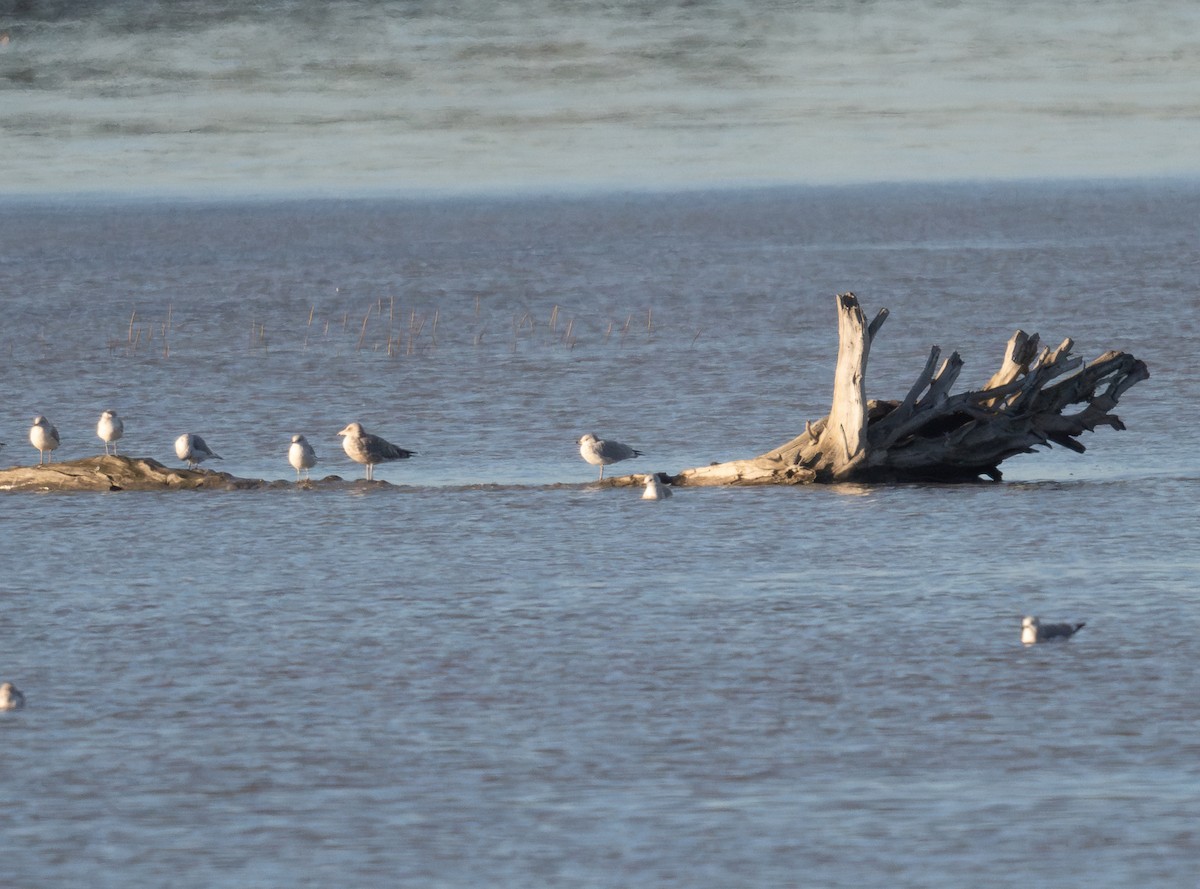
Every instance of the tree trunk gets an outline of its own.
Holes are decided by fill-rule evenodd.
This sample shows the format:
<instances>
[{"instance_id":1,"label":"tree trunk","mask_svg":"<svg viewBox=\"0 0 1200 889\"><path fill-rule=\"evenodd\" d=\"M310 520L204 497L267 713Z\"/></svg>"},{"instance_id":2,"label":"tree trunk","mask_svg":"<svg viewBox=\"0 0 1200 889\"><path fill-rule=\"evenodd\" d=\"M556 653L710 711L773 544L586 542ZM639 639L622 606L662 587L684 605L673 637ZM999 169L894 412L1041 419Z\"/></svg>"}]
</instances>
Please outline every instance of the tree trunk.
<instances>
[{"instance_id":1,"label":"tree trunk","mask_svg":"<svg viewBox=\"0 0 1200 889\"><path fill-rule=\"evenodd\" d=\"M1039 337L1018 330L1010 340L1001 367L981 390L950 395L964 363L956 352L940 363L940 348L934 346L922 371L902 401L867 401L865 379L871 342L888 315L883 309L869 325L855 295L848 293L837 296L839 345L831 410L827 418L805 424L805 431L788 442L757 457L684 470L669 480L676 485L788 484L848 481L978 480L982 476L1000 480L999 463L1014 455L1033 452L1038 445L1058 444L1081 453L1085 449L1076 437L1103 424L1119 430L1126 428L1112 411L1127 388L1150 376L1144 363L1126 353L1108 352L1070 376L1058 378L1081 367L1082 359L1069 357L1073 342L1067 339L1055 349L1038 350ZM1067 414L1068 407L1084 404L1082 410Z\"/></svg>"}]
</instances>

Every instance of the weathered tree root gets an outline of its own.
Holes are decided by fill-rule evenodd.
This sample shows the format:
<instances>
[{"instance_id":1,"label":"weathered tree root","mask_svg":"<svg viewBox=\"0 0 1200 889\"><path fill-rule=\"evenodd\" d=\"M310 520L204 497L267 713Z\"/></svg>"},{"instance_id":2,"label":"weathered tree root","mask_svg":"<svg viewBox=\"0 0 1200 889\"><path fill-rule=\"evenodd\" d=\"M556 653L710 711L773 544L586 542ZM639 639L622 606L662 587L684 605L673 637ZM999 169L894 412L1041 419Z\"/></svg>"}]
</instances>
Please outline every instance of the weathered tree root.
<instances>
[{"instance_id":1,"label":"weathered tree root","mask_svg":"<svg viewBox=\"0 0 1200 889\"><path fill-rule=\"evenodd\" d=\"M981 390L950 394L964 363L956 351L939 364L940 348L933 346L925 366L902 401L868 401L865 396L865 378L871 343L888 315L883 309L869 325L854 293L838 295L839 347L831 412L825 419L809 423L798 437L758 457L684 470L669 480L675 485L801 484L811 482L966 481L1001 478L1000 463L1017 454L1033 452L1037 446L1057 444L1077 452L1086 450L1076 437L1103 424L1122 431L1124 423L1112 412L1126 389L1150 376L1145 364L1126 353L1110 351L1069 376L1082 365L1082 359L1069 356L1073 342L1067 338L1056 349L1039 349L1039 337L1019 330L1010 339L1003 364ZM1065 413L1073 405L1085 405L1076 413Z\"/></svg>"}]
</instances>

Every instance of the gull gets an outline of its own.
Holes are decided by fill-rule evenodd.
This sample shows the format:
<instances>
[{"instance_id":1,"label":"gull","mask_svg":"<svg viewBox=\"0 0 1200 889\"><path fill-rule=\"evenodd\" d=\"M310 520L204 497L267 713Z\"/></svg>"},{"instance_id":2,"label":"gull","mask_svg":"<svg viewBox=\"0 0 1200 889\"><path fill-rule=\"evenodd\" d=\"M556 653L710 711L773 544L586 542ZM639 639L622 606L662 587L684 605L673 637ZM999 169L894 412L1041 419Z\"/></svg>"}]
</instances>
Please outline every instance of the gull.
<instances>
[{"instance_id":1,"label":"gull","mask_svg":"<svg viewBox=\"0 0 1200 889\"><path fill-rule=\"evenodd\" d=\"M23 707L25 703L25 695L20 691L10 682L4 682L0 687L0 711L19 709Z\"/></svg>"},{"instance_id":2,"label":"gull","mask_svg":"<svg viewBox=\"0 0 1200 889\"><path fill-rule=\"evenodd\" d=\"M292 436L291 443L288 453L288 460L297 473L297 479L299 483L301 470L305 470L305 477L309 478L309 471L318 461L314 450L303 435L297 434Z\"/></svg>"},{"instance_id":3,"label":"gull","mask_svg":"<svg viewBox=\"0 0 1200 889\"><path fill-rule=\"evenodd\" d=\"M578 441L581 457L590 464L601 466L599 480L603 480L604 466L638 456L643 456L642 452L620 442L603 440L597 438L594 434L589 433L582 436Z\"/></svg>"},{"instance_id":4,"label":"gull","mask_svg":"<svg viewBox=\"0 0 1200 889\"><path fill-rule=\"evenodd\" d=\"M672 492L669 487L663 484L660 480L657 474L650 474L646 476L646 482L645 489L642 496L643 500L659 500L668 498L672 496Z\"/></svg>"},{"instance_id":5,"label":"gull","mask_svg":"<svg viewBox=\"0 0 1200 889\"><path fill-rule=\"evenodd\" d=\"M1022 627L1021 642L1027 645L1048 641L1067 640L1079 630L1085 626L1084 622L1073 624L1068 623L1042 624L1036 616L1025 616L1022 621Z\"/></svg>"},{"instance_id":6,"label":"gull","mask_svg":"<svg viewBox=\"0 0 1200 889\"><path fill-rule=\"evenodd\" d=\"M124 426L123 422L117 415L115 411L107 410L101 414L97 427L97 435L105 442L105 454L109 455L109 443L113 443L113 454L118 454L116 443L123 436Z\"/></svg>"},{"instance_id":7,"label":"gull","mask_svg":"<svg viewBox=\"0 0 1200 889\"><path fill-rule=\"evenodd\" d=\"M416 453L393 444L378 436L366 433L361 423L353 421L337 434L344 437L343 446L345 452L353 461L366 465L366 480L373 480L373 466L378 463L409 458Z\"/></svg>"},{"instance_id":8,"label":"gull","mask_svg":"<svg viewBox=\"0 0 1200 889\"><path fill-rule=\"evenodd\" d=\"M185 433L177 438L175 442L175 451L179 459L187 462L189 469L197 469L200 463L209 458L224 459L209 448L202 437L193 433Z\"/></svg>"},{"instance_id":9,"label":"gull","mask_svg":"<svg viewBox=\"0 0 1200 889\"><path fill-rule=\"evenodd\" d=\"M40 415L34 419L29 435L32 445L39 450L39 465L42 465L46 452L50 452L46 462L52 462L52 451L58 447L60 443L59 431L44 416Z\"/></svg>"}]
</instances>

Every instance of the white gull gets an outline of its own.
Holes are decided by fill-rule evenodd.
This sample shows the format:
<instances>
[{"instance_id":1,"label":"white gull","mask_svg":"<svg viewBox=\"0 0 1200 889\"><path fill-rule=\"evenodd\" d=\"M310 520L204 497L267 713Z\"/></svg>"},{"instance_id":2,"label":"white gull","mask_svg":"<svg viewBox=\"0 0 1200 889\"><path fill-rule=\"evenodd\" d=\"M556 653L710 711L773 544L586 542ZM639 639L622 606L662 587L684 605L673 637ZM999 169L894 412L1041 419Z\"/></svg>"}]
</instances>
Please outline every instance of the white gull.
<instances>
[{"instance_id":1,"label":"white gull","mask_svg":"<svg viewBox=\"0 0 1200 889\"><path fill-rule=\"evenodd\" d=\"M1086 625L1083 621L1073 624L1067 623L1042 624L1036 616L1025 616L1022 621L1021 642L1027 645L1048 641L1065 641Z\"/></svg>"},{"instance_id":2,"label":"white gull","mask_svg":"<svg viewBox=\"0 0 1200 889\"><path fill-rule=\"evenodd\" d=\"M594 434L589 433L582 436L578 441L581 457L590 464L600 466L600 473L599 480L603 479L604 467L636 456L643 456L643 452L621 442L598 439Z\"/></svg>"},{"instance_id":3,"label":"white gull","mask_svg":"<svg viewBox=\"0 0 1200 889\"><path fill-rule=\"evenodd\" d=\"M113 444L113 454L118 454L116 442L123 437L124 426L123 422L117 415L115 411L107 410L101 414L97 427L97 435L105 444L105 454L109 455L109 443Z\"/></svg>"},{"instance_id":4,"label":"white gull","mask_svg":"<svg viewBox=\"0 0 1200 889\"><path fill-rule=\"evenodd\" d=\"M650 474L646 476L646 482L645 489L642 495L642 499L647 500L659 500L668 498L672 496L672 492L669 487L663 484L657 474Z\"/></svg>"},{"instance_id":5,"label":"white gull","mask_svg":"<svg viewBox=\"0 0 1200 889\"><path fill-rule=\"evenodd\" d=\"M175 442L175 451L179 459L186 461L190 469L197 469L200 463L209 458L222 459L220 455L211 450L202 437L193 433L185 433L177 438Z\"/></svg>"},{"instance_id":6,"label":"white gull","mask_svg":"<svg viewBox=\"0 0 1200 889\"><path fill-rule=\"evenodd\" d=\"M309 471L318 461L314 450L303 434L292 435L291 443L288 453L288 461L296 471L299 482L302 469L305 473L305 477L309 478Z\"/></svg>"},{"instance_id":7,"label":"white gull","mask_svg":"<svg viewBox=\"0 0 1200 889\"><path fill-rule=\"evenodd\" d=\"M19 709L23 707L25 703L25 698L23 693L15 687L12 682L4 682L0 687L0 711Z\"/></svg>"},{"instance_id":8,"label":"white gull","mask_svg":"<svg viewBox=\"0 0 1200 889\"><path fill-rule=\"evenodd\" d=\"M29 435L32 445L39 450L39 465L43 464L43 458L52 463L52 453L60 444L59 432L56 427L49 422L45 416L39 415L34 420ZM45 457L48 451L50 456Z\"/></svg>"},{"instance_id":9,"label":"white gull","mask_svg":"<svg viewBox=\"0 0 1200 889\"><path fill-rule=\"evenodd\" d=\"M373 480L373 466L378 463L409 458L416 453L395 445L376 435L367 433L360 422L352 422L337 434L343 437L343 447L345 452L352 460L366 466L366 480Z\"/></svg>"}]
</instances>

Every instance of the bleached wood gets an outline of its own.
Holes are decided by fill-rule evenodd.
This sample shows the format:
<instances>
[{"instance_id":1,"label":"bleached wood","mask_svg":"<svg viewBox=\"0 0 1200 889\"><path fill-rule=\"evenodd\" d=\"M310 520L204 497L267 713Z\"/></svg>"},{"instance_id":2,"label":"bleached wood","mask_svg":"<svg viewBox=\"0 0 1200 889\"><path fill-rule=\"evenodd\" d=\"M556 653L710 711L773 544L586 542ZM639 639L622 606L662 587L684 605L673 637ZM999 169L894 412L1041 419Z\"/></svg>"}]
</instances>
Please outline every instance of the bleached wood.
<instances>
[{"instance_id":1,"label":"bleached wood","mask_svg":"<svg viewBox=\"0 0 1200 889\"><path fill-rule=\"evenodd\" d=\"M888 314L882 310L869 325L855 295L848 293L837 296L839 347L830 415L818 421L805 421L803 433L761 456L684 470L672 480L677 484L698 485L798 483L805 481L971 480L984 476L1001 479L1000 464L1009 458L1053 443L1081 453L1085 448L1076 437L1101 425L1124 430L1124 425L1112 411L1123 393L1149 375L1145 364L1127 353L1109 352L1079 370L1083 360L1071 356L1072 339L1064 339L1056 349L1040 348L1040 336L1017 330L1009 340L1001 366L980 390L950 393L965 364L955 351L939 365L941 351L936 345L902 401L867 401L866 374L871 343ZM1065 412L1074 405L1085 405L1073 414Z\"/></svg>"}]
</instances>

